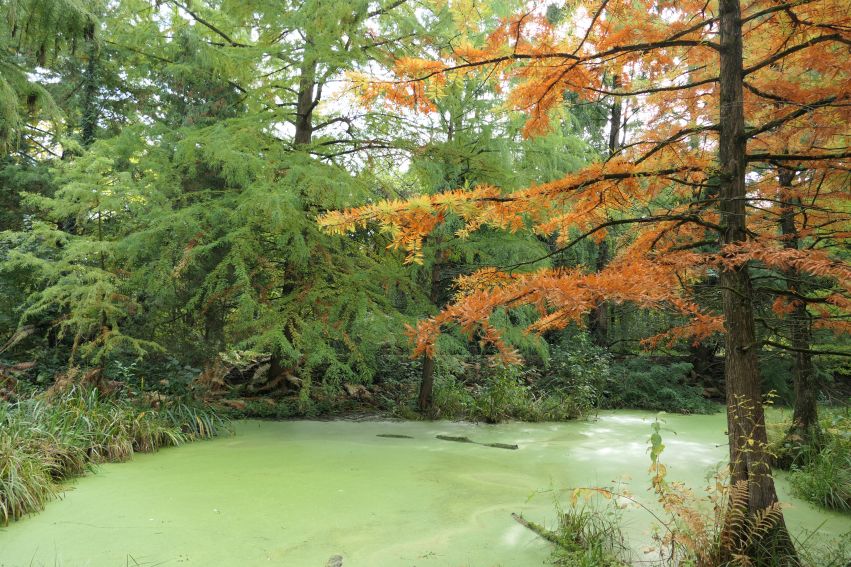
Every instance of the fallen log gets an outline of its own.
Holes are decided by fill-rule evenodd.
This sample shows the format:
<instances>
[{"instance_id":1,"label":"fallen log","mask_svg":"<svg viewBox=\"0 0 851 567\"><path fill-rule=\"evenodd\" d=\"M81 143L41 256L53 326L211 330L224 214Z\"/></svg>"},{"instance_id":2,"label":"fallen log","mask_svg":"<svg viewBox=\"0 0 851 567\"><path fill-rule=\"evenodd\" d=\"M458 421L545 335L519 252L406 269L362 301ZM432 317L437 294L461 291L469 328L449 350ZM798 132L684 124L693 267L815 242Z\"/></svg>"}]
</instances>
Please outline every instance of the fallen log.
<instances>
[{"instance_id":1,"label":"fallen log","mask_svg":"<svg viewBox=\"0 0 851 567\"><path fill-rule=\"evenodd\" d=\"M566 547L559 539L556 533L546 529L546 528L541 525L531 521L527 520L517 513L512 513L511 515L513 519L523 526L530 530L540 537L553 544L559 547L566 548Z\"/></svg>"}]
</instances>

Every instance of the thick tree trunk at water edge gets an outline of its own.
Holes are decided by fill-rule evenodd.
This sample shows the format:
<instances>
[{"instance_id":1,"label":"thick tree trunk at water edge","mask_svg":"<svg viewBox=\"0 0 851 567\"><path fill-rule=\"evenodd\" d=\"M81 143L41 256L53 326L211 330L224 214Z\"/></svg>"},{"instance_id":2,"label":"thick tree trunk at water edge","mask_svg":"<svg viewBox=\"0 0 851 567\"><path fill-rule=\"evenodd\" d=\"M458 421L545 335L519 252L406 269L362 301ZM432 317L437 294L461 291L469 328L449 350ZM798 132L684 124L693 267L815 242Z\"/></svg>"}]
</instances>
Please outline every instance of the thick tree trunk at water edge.
<instances>
[{"instance_id":1,"label":"thick tree trunk at water edge","mask_svg":"<svg viewBox=\"0 0 851 567\"><path fill-rule=\"evenodd\" d=\"M722 536L722 559L729 561L737 554L749 555L756 564L797 565L798 561L779 507L766 449L767 444L754 323L752 289L748 265L724 268L719 276L725 321L725 373L732 496L741 498L746 490L747 505L745 510L731 506L732 512L727 519ZM738 0L719 0L720 36L720 131L718 160L721 180L719 198L723 245L742 242L747 239L745 202L746 146L743 100L743 57L740 6ZM774 518L773 527L762 537L752 531L751 521L759 514L770 514ZM736 519L737 510L746 517Z\"/></svg>"}]
</instances>

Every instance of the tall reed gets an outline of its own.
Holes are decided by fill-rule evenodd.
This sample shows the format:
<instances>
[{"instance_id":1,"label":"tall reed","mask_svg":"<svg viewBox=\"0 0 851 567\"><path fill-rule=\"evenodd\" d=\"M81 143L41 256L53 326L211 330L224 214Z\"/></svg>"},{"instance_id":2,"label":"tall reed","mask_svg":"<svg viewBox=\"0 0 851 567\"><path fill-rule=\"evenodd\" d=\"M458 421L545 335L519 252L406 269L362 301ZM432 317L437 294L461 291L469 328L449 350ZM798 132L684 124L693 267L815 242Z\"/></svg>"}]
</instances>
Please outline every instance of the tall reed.
<instances>
[{"instance_id":1,"label":"tall reed","mask_svg":"<svg viewBox=\"0 0 851 567\"><path fill-rule=\"evenodd\" d=\"M208 409L181 402L158 409L141 407L130 401L102 397L97 391L73 388L56 399L36 397L12 403L0 401L0 524L4 525L26 514L38 511L61 491L60 483L65 479L83 474L99 463L125 461L131 458L134 452L153 452L163 447L176 446L186 442L215 437L228 429L227 422Z\"/></svg>"}]
</instances>

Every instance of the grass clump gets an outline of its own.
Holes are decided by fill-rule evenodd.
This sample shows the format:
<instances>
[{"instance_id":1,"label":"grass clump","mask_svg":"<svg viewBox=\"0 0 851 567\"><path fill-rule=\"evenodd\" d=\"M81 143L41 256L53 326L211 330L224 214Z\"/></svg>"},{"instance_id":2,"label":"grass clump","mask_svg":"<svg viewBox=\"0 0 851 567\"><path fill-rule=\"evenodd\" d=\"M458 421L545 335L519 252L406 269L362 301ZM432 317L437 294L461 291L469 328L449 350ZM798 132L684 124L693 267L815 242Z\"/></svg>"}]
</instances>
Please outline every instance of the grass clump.
<instances>
[{"instance_id":1,"label":"grass clump","mask_svg":"<svg viewBox=\"0 0 851 567\"><path fill-rule=\"evenodd\" d=\"M620 516L612 511L617 508L608 508L604 510L585 504L580 506L572 505L566 512L559 509L559 524L556 532L557 546L553 555L553 564L565 567L628 567L629 548L620 527Z\"/></svg>"},{"instance_id":2,"label":"grass clump","mask_svg":"<svg viewBox=\"0 0 851 567\"><path fill-rule=\"evenodd\" d=\"M823 410L821 422L822 434L822 443L820 449L806 452L806 457L801 464L792 466L791 473L789 477L790 483L796 496L821 506L847 512L851 511L851 416Z\"/></svg>"},{"instance_id":3,"label":"grass clump","mask_svg":"<svg viewBox=\"0 0 851 567\"><path fill-rule=\"evenodd\" d=\"M98 463L130 460L134 452L153 452L162 447L175 446L190 441L214 437L226 429L227 423L209 410L182 403L160 409L139 406L128 400L109 399L98 394L97 390L73 389L51 400L44 398L28 398L14 403L0 402L0 524L4 525L27 514L41 510L45 504L59 493L61 481L84 473Z\"/></svg>"},{"instance_id":4,"label":"grass clump","mask_svg":"<svg viewBox=\"0 0 851 567\"><path fill-rule=\"evenodd\" d=\"M22 438L20 431L2 427L0 431L0 521L5 526L10 519L16 519L32 511L41 510L46 502L56 496L58 489L53 475L54 463L51 459L45 460L29 438Z\"/></svg>"}]
</instances>

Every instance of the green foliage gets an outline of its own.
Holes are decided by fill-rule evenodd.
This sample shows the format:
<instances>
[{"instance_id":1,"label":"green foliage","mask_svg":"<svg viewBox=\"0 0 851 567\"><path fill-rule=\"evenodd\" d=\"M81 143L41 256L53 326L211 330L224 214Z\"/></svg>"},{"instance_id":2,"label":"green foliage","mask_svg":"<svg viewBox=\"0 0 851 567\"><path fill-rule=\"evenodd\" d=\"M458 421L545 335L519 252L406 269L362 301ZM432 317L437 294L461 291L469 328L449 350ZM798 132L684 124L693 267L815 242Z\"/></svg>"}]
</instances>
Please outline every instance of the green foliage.
<instances>
[{"instance_id":1,"label":"green foliage","mask_svg":"<svg viewBox=\"0 0 851 567\"><path fill-rule=\"evenodd\" d=\"M760 372L762 379L762 388L764 392L773 392L776 397L775 402L786 405L792 405L794 402L794 393L791 381L792 371L792 362L789 357L779 356L775 354L772 356L764 356L760 358Z\"/></svg>"},{"instance_id":2,"label":"green foliage","mask_svg":"<svg viewBox=\"0 0 851 567\"><path fill-rule=\"evenodd\" d=\"M516 372L509 369L500 369L495 372L485 384L474 396L473 414L488 423L498 423L514 416L519 416L525 413L530 405L530 399L529 388L521 383Z\"/></svg>"},{"instance_id":3,"label":"green foliage","mask_svg":"<svg viewBox=\"0 0 851 567\"><path fill-rule=\"evenodd\" d=\"M612 374L612 363L610 355L603 349L593 344L588 334L574 330L566 331L557 343L551 347L548 361L542 377L539 381L540 390L557 392L574 401L577 410L576 414L586 413L592 409L600 406L607 383Z\"/></svg>"},{"instance_id":4,"label":"green foliage","mask_svg":"<svg viewBox=\"0 0 851 567\"><path fill-rule=\"evenodd\" d=\"M434 393L434 412L436 417L497 423L508 420L539 421L561 421L581 416L589 410L581 398L575 400L568 391L543 389L527 382L534 379L534 373L523 374L512 368L497 368L487 367L474 382L464 381L451 376L439 375L436 379Z\"/></svg>"},{"instance_id":5,"label":"green foliage","mask_svg":"<svg viewBox=\"0 0 851 567\"><path fill-rule=\"evenodd\" d=\"M622 408L642 409L678 413L711 413L718 410L718 406L702 397L702 389L696 386L690 386L687 382L687 377L692 368L690 363L677 362L664 364L656 363L646 357L635 357L612 365L607 394L602 406L615 409Z\"/></svg>"},{"instance_id":6,"label":"green foliage","mask_svg":"<svg viewBox=\"0 0 851 567\"><path fill-rule=\"evenodd\" d=\"M433 405L435 414L439 417L448 418L462 418L474 414L475 403L475 399L465 386L460 382L452 378L439 377L435 380Z\"/></svg>"},{"instance_id":7,"label":"green foliage","mask_svg":"<svg viewBox=\"0 0 851 567\"><path fill-rule=\"evenodd\" d=\"M492 367L480 356L470 356L464 344L456 340L448 333L441 335L438 342L438 352L434 399L437 416L468 419L493 423L511 419L534 421L556 421L576 418L588 413L598 406L610 369L610 357L604 350L592 344L586 333L575 330L567 333L554 345L517 338L515 344L525 345L532 362L522 372L515 368ZM521 335L526 324L525 313L499 314L494 318L496 322L506 325L509 338L514 333Z\"/></svg>"},{"instance_id":8,"label":"green foliage","mask_svg":"<svg viewBox=\"0 0 851 567\"><path fill-rule=\"evenodd\" d=\"M88 30L92 30L97 20L94 11L98 8L99 2L83 2L79 0L1 0L0 11L4 16L0 21L0 152L8 151L19 146L26 135L36 142L42 133L37 127L42 119L55 128L59 124L60 110L44 83L44 72L31 73L31 69L38 67L50 69L55 66L58 53L73 52ZM51 145L53 136L48 134L44 139Z\"/></svg>"}]
</instances>

